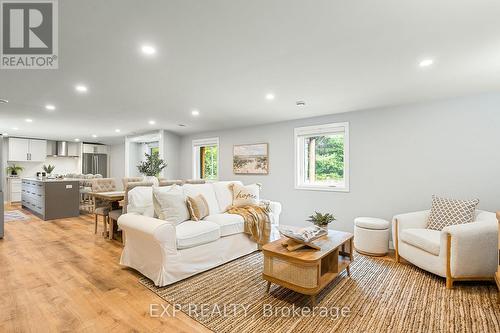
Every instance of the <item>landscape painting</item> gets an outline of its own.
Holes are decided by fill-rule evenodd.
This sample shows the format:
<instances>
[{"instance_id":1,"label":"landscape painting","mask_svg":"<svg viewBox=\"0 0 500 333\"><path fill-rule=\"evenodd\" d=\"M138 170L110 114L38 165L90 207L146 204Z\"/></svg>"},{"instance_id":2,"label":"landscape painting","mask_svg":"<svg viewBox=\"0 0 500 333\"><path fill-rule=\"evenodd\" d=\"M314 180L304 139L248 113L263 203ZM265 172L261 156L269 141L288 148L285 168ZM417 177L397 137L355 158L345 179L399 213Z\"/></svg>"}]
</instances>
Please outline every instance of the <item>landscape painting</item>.
<instances>
[{"instance_id":1,"label":"landscape painting","mask_svg":"<svg viewBox=\"0 0 500 333\"><path fill-rule=\"evenodd\" d=\"M268 143L263 143L261 144L257 144L235 145L233 148L233 170L234 174L269 174L269 168Z\"/></svg>"}]
</instances>

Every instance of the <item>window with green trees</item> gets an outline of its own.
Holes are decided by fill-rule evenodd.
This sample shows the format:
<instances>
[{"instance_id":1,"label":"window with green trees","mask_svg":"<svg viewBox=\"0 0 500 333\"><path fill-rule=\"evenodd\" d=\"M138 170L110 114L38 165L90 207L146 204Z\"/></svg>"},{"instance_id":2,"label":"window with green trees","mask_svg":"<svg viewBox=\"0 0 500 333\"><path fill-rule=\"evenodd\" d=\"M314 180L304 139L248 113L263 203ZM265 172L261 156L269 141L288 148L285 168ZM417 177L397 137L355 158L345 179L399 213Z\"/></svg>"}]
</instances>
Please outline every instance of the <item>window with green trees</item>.
<instances>
[{"instance_id":1,"label":"window with green trees","mask_svg":"<svg viewBox=\"0 0 500 333\"><path fill-rule=\"evenodd\" d=\"M300 189L318 189L348 191L348 155L348 123L336 123L323 125L297 128L295 131L297 155L297 163L296 161L297 172L296 187Z\"/></svg>"},{"instance_id":2,"label":"window with green trees","mask_svg":"<svg viewBox=\"0 0 500 333\"><path fill-rule=\"evenodd\" d=\"M201 179L212 180L216 180L218 177L218 167L217 162L218 146L205 146L200 148L200 173L201 171L200 177Z\"/></svg>"},{"instance_id":3,"label":"window with green trees","mask_svg":"<svg viewBox=\"0 0 500 333\"><path fill-rule=\"evenodd\" d=\"M219 152L219 137L209 138L199 139L193 140L192 144L193 154L193 179L217 180L219 175L218 174L219 170L218 165L219 160L218 156Z\"/></svg>"}]
</instances>

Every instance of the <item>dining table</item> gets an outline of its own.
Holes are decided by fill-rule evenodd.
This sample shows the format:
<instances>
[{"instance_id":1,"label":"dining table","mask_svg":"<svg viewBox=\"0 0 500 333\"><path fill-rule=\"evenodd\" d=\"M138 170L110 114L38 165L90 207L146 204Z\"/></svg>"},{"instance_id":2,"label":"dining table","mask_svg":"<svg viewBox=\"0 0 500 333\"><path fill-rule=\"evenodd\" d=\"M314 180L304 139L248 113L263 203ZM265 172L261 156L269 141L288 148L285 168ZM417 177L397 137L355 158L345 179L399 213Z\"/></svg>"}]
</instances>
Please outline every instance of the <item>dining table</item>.
<instances>
[{"instance_id":1,"label":"dining table","mask_svg":"<svg viewBox=\"0 0 500 333\"><path fill-rule=\"evenodd\" d=\"M123 201L125 196L125 191L110 191L106 192L93 192L87 193L97 199L104 201L108 203L110 208L110 212L115 209L117 209L123 205ZM109 220L110 229L109 234L106 227L106 223L104 223L104 236L108 235L109 239L111 240L113 239L114 227L115 221Z\"/></svg>"}]
</instances>

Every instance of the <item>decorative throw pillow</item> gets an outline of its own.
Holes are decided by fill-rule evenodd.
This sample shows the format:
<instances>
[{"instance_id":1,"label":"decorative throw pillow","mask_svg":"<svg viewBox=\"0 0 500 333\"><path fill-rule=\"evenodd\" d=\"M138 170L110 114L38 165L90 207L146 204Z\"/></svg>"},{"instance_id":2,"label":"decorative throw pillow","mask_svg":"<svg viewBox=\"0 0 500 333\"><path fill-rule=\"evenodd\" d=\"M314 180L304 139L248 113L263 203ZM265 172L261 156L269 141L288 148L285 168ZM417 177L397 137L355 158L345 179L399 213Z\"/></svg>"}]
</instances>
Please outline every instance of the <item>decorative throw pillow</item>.
<instances>
[{"instance_id":1,"label":"decorative throw pillow","mask_svg":"<svg viewBox=\"0 0 500 333\"><path fill-rule=\"evenodd\" d=\"M259 203L259 195L261 184L241 185L237 183L233 183L229 185L232 190L233 194L233 206L238 207L249 205L255 205Z\"/></svg>"},{"instance_id":2,"label":"decorative throw pillow","mask_svg":"<svg viewBox=\"0 0 500 333\"><path fill-rule=\"evenodd\" d=\"M199 194L199 195L192 197L187 196L187 206L192 220L196 221L200 221L201 220L205 217L209 215L209 207L207 202L203 195Z\"/></svg>"},{"instance_id":3,"label":"decorative throw pillow","mask_svg":"<svg viewBox=\"0 0 500 333\"><path fill-rule=\"evenodd\" d=\"M427 229L437 230L440 231L445 227L451 225L470 223L474 220L476 206L478 205L479 201L478 199L470 200L458 200L442 198L432 195L432 206L428 221Z\"/></svg>"},{"instance_id":4,"label":"decorative throw pillow","mask_svg":"<svg viewBox=\"0 0 500 333\"><path fill-rule=\"evenodd\" d=\"M155 212L159 219L178 224L188 220L190 216L186 204L186 200L181 187L175 185L169 188L165 187L153 187L153 203Z\"/></svg>"}]
</instances>

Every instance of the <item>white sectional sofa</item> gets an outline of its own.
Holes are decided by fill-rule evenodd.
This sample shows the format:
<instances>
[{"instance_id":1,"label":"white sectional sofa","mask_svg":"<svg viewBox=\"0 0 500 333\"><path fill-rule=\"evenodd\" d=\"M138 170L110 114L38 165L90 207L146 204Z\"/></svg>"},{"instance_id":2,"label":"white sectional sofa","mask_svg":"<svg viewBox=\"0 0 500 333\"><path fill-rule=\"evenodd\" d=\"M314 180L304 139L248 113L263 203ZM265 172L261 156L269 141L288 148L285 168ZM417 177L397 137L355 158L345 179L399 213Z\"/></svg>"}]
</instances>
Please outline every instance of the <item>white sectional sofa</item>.
<instances>
[{"instance_id":1,"label":"white sectional sofa","mask_svg":"<svg viewBox=\"0 0 500 333\"><path fill-rule=\"evenodd\" d=\"M137 187L130 191L128 197L127 214L122 215L117 222L123 232L124 246L120 263L124 265L135 269L150 279L158 286L165 286L212 268L250 253L257 250L257 244L244 232L244 222L242 216L224 213L232 204L232 193L228 186L232 183L242 183L238 182L217 182L204 184L186 184L182 186L184 194L190 196L203 195L208 203L210 215L202 221L185 221L178 225L155 218L153 204L151 187ZM281 210L281 204L276 202L270 202L271 211L270 218L272 224L278 224Z\"/></svg>"}]
</instances>

